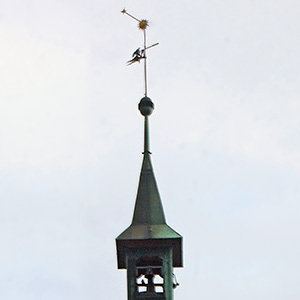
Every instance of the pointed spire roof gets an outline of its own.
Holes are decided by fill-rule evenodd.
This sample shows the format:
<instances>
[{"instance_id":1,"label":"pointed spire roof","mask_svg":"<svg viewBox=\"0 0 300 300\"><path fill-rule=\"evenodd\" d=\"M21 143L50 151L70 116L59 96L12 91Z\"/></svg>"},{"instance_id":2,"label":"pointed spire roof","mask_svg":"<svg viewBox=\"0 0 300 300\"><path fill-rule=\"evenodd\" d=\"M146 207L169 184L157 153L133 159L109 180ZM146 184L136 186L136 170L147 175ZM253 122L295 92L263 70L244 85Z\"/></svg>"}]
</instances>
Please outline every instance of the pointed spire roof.
<instances>
[{"instance_id":1,"label":"pointed spire roof","mask_svg":"<svg viewBox=\"0 0 300 300\"><path fill-rule=\"evenodd\" d=\"M150 157L148 152L144 154L144 155L140 177L133 218L132 225L151 225L164 224L166 223L162 205L160 197L155 179Z\"/></svg>"},{"instance_id":2,"label":"pointed spire roof","mask_svg":"<svg viewBox=\"0 0 300 300\"><path fill-rule=\"evenodd\" d=\"M117 240L127 240L136 239L140 240L149 239L164 239L181 238L181 236L166 224L163 208L156 182L150 158L150 155L147 151L144 155L141 172L133 217L131 225L121 234L117 238Z\"/></svg>"},{"instance_id":3,"label":"pointed spire roof","mask_svg":"<svg viewBox=\"0 0 300 300\"><path fill-rule=\"evenodd\" d=\"M150 155L147 151L144 155L136 200L132 222L130 226L116 238L118 262L118 268L121 269L126 268L126 252L128 248L141 248L164 247L173 247L173 267L182 267L182 236L179 234L166 224L164 213L151 162Z\"/></svg>"},{"instance_id":4,"label":"pointed spire roof","mask_svg":"<svg viewBox=\"0 0 300 300\"><path fill-rule=\"evenodd\" d=\"M149 132L148 117L152 112L154 107L152 102L149 97L144 97L139 104L139 109L141 113L145 118L144 137L144 144L143 161L140 176L134 212L132 222L130 226L116 238L118 261L118 268L126 268L126 248L155 247L160 247L171 246L173 249L173 267L182 267L182 236L167 225L158 189L155 178L150 156L149 145Z\"/></svg>"}]
</instances>

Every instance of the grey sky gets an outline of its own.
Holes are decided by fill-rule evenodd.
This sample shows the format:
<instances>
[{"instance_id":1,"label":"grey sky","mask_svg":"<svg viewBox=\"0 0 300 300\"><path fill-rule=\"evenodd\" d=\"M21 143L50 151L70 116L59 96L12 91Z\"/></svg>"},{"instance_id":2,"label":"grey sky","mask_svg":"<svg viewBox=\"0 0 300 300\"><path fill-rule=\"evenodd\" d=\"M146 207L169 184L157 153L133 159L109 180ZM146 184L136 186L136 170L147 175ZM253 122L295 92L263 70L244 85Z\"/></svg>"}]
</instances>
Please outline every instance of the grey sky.
<instances>
[{"instance_id":1,"label":"grey sky","mask_svg":"<svg viewBox=\"0 0 300 300\"><path fill-rule=\"evenodd\" d=\"M121 1L11 0L0 3L0 211L0 298L6 300L126 299L126 272L116 270L115 237L130 225L141 163L143 120L137 109L137 104L143 95L143 68L137 64L126 68L126 63L134 50L142 45L142 35L134 21L119 12L124 7L137 17L149 19L148 43L161 43L149 52L149 94L156 108L150 119L152 159L168 223L184 237L184 269L175 270L180 286L175 292L175 299L230 300L298 300L300 296L299 273L300 266L299 217L300 142L299 138L300 118L300 5L298 1L256 1Z\"/></svg>"}]
</instances>

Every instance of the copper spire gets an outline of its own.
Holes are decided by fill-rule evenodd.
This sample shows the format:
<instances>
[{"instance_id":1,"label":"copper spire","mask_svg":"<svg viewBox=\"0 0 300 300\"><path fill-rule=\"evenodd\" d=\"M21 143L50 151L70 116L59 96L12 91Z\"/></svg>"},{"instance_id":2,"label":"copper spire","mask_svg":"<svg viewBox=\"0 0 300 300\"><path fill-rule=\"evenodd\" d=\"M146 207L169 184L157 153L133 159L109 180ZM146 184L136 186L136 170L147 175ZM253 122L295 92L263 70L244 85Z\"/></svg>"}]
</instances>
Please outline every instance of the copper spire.
<instances>
[{"instance_id":1,"label":"copper spire","mask_svg":"<svg viewBox=\"0 0 300 300\"><path fill-rule=\"evenodd\" d=\"M154 104L147 95L146 57L140 57L144 60L145 80L145 95L140 101L138 107L140 112L144 117L144 144L143 161L140 176L132 223L127 229L116 238L118 262L118 268L126 268L126 252L128 248L159 247L172 247L173 251L173 267L182 267L182 236L176 232L166 224L163 208L155 178L150 156L151 155L149 141L149 117L152 113L154 109ZM149 21L144 20L140 20L130 15L125 9L121 12L139 22L139 28L144 31L144 43L143 56L147 48L145 31ZM141 52L136 53L140 55Z\"/></svg>"}]
</instances>

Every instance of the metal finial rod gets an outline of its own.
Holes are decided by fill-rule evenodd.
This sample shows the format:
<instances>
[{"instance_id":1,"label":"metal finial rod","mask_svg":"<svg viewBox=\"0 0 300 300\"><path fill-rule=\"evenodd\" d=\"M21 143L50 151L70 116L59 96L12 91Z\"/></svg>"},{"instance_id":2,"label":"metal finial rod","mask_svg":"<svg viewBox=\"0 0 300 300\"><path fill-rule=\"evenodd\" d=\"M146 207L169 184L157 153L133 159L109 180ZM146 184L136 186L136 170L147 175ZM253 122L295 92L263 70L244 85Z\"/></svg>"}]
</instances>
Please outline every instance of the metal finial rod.
<instances>
[{"instance_id":1,"label":"metal finial rod","mask_svg":"<svg viewBox=\"0 0 300 300\"><path fill-rule=\"evenodd\" d=\"M138 19L132 15L127 12L125 8L120 12L127 15L135 20L139 22L140 22L142 21Z\"/></svg>"},{"instance_id":2,"label":"metal finial rod","mask_svg":"<svg viewBox=\"0 0 300 300\"><path fill-rule=\"evenodd\" d=\"M144 63L144 77L145 91L145 95L147 98L147 67L146 60L147 62L146 49L147 49L146 42L146 30L144 30L144 58L145 56Z\"/></svg>"},{"instance_id":3,"label":"metal finial rod","mask_svg":"<svg viewBox=\"0 0 300 300\"><path fill-rule=\"evenodd\" d=\"M144 130L144 153L151 153L150 150L149 133L149 124L148 117L146 114L144 121L145 119Z\"/></svg>"},{"instance_id":4,"label":"metal finial rod","mask_svg":"<svg viewBox=\"0 0 300 300\"><path fill-rule=\"evenodd\" d=\"M148 118L153 111L154 105L150 98L147 97L147 61L146 50L155 46L159 44L157 43L147 47L146 30L148 26L148 21L145 19L140 20L130 14L124 9L120 12L127 15L133 19L139 22L139 29L143 30L143 36L144 42L143 49L138 48L132 55L132 59L126 62L128 66L136 62L140 62L143 58L144 62L144 74L145 96L141 100L138 107L141 113L145 118L144 123L144 154L151 154L150 150L149 139L149 122Z\"/></svg>"},{"instance_id":5,"label":"metal finial rod","mask_svg":"<svg viewBox=\"0 0 300 300\"><path fill-rule=\"evenodd\" d=\"M150 150L149 135L149 117L152 113L154 109L154 105L150 98L149 98L145 96L145 97L142 98L138 106L139 109L142 115L145 117L144 122L144 154L147 153L151 154Z\"/></svg>"},{"instance_id":6,"label":"metal finial rod","mask_svg":"<svg viewBox=\"0 0 300 300\"><path fill-rule=\"evenodd\" d=\"M147 20L145 19L140 20L127 12L125 8L120 12L127 15L138 22L139 23L138 28L139 26L139 29L143 30L144 43L144 47L141 51L139 47L132 55L133 58L127 62L128 66L143 59L144 61L144 88L145 92L144 94L146 98L148 89L147 84L147 61L146 50L155 46L159 44L157 43L156 43L148 47L147 48L146 29L149 25Z\"/></svg>"}]
</instances>

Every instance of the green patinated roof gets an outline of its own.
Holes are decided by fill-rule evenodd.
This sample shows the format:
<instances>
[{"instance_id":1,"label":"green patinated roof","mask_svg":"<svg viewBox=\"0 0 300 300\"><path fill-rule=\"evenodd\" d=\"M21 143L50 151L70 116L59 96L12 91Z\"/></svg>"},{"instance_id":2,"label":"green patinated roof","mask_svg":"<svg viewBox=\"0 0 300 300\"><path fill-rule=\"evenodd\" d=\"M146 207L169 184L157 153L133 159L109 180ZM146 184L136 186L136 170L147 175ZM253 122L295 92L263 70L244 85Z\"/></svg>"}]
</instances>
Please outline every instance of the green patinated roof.
<instances>
[{"instance_id":1,"label":"green patinated roof","mask_svg":"<svg viewBox=\"0 0 300 300\"><path fill-rule=\"evenodd\" d=\"M144 155L140 177L137 195L134 213L132 223L132 225L142 225L146 224L150 225L159 224L165 224L165 218L162 205L155 178L153 170L149 153L147 151Z\"/></svg>"},{"instance_id":2,"label":"green patinated roof","mask_svg":"<svg viewBox=\"0 0 300 300\"><path fill-rule=\"evenodd\" d=\"M144 136L144 154L136 200L132 222L130 226L116 238L118 265L120 269L126 268L126 257L128 249L143 248L172 247L173 263L173 267L182 267L182 236L176 232L166 224L163 208L151 163L149 147L149 131L148 116L153 112L153 104L149 97L144 97L140 102L139 107L141 114L145 117Z\"/></svg>"},{"instance_id":3,"label":"green patinated roof","mask_svg":"<svg viewBox=\"0 0 300 300\"><path fill-rule=\"evenodd\" d=\"M178 238L182 237L166 224L163 208L156 182L150 158L150 155L147 151L144 155L144 157L140 177L134 212L133 216L132 223L126 230L117 237L117 240L148 239L161 239Z\"/></svg>"},{"instance_id":4,"label":"green patinated roof","mask_svg":"<svg viewBox=\"0 0 300 300\"><path fill-rule=\"evenodd\" d=\"M129 227L121 234L117 237L117 240L134 240L155 239L166 239L181 238L181 235L176 232L170 227L166 224L161 224L157 225L132 225Z\"/></svg>"}]
</instances>

